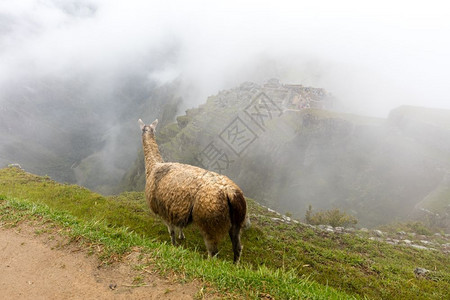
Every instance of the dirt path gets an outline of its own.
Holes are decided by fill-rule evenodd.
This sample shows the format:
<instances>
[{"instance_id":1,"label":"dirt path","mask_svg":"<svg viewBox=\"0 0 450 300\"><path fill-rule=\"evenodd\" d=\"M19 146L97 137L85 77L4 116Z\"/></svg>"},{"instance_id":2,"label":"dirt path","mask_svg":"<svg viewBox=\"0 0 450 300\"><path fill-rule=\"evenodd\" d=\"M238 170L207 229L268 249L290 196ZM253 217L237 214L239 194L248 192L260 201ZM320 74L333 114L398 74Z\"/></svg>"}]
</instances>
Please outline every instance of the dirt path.
<instances>
[{"instance_id":1,"label":"dirt path","mask_svg":"<svg viewBox=\"0 0 450 300\"><path fill-rule=\"evenodd\" d=\"M100 267L98 259L93 256L89 256L74 245L61 247L61 240L36 235L33 228L28 225L20 225L22 226L10 229L0 228L0 299L178 299L193 299L195 295L199 295L200 286L193 283L182 284L169 281L149 272L137 271L133 269L133 259L127 259L123 262L107 267ZM137 281L144 286L133 287Z\"/></svg>"}]
</instances>

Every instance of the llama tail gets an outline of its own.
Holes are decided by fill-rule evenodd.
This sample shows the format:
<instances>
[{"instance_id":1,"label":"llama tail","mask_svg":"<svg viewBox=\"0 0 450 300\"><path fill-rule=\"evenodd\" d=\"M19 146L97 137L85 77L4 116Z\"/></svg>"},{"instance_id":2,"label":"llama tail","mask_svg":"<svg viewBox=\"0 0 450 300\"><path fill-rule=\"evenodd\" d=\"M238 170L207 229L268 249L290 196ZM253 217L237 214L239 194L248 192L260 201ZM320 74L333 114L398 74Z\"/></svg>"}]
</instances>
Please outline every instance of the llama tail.
<instances>
[{"instance_id":1,"label":"llama tail","mask_svg":"<svg viewBox=\"0 0 450 300\"><path fill-rule=\"evenodd\" d=\"M228 201L230 216L232 226L237 226L235 227L241 228L246 218L247 205L243 194L241 190L237 189L230 189L226 194Z\"/></svg>"}]
</instances>

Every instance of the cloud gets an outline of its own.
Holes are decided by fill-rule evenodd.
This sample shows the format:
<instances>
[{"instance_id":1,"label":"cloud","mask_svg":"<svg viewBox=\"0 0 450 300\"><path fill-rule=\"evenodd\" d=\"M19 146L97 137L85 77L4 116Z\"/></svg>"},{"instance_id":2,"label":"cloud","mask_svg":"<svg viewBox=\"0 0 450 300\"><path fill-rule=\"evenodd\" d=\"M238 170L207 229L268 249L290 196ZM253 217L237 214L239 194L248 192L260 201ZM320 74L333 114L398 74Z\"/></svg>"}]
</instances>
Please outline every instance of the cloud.
<instances>
[{"instance_id":1,"label":"cloud","mask_svg":"<svg viewBox=\"0 0 450 300\"><path fill-rule=\"evenodd\" d=\"M426 5L412 1L380 1L370 4L353 1L278 1L270 4L258 1L229 1L222 3L203 1L108 1L104 0L42 1L27 0L18 2L2 2L0 9L1 36L0 41L0 56L3 68L0 72L0 83L34 74L38 76L64 76L71 71L113 78L117 73L142 67L149 77L161 83L180 76L190 90L185 90L189 104L194 105L204 101L206 96L249 80L261 81L275 76L284 81L297 82L326 88L347 103L349 107L366 114L384 115L392 108L402 103L450 108L446 87L450 66L450 41L445 38L450 32L450 18L443 1L429 1Z\"/></svg>"},{"instance_id":2,"label":"cloud","mask_svg":"<svg viewBox=\"0 0 450 300\"><path fill-rule=\"evenodd\" d=\"M0 38L2 66L0 82L33 74L58 76L66 72L74 71L112 76L117 72L138 67L145 59L158 62L158 70L148 70L150 78L157 78L161 82L174 79L179 73L190 87L195 87L200 93L195 97L203 97L246 80L262 80L273 77L324 87L350 102L385 112L401 102L411 101L415 104L448 107L445 86L450 64L448 56L450 45L447 38L450 28L448 15L441 1L431 1L424 5L409 1L392 2L384 1L369 5L354 1L316 1L309 3L282 1L266 4L259 1L229 1L225 3L169 1L27 1L1 3L0 20L3 30ZM177 44L179 49L173 54L167 47ZM198 103L205 99L190 99Z\"/></svg>"}]
</instances>

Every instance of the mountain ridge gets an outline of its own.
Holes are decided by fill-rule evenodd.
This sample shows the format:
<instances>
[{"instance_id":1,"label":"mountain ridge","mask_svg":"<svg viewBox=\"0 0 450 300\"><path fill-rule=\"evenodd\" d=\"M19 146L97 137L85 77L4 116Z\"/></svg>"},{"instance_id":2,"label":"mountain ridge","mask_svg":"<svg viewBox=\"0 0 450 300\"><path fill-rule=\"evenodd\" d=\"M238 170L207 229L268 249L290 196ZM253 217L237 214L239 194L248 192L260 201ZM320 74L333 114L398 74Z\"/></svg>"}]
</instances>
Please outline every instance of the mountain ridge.
<instances>
[{"instance_id":1,"label":"mountain ridge","mask_svg":"<svg viewBox=\"0 0 450 300\"><path fill-rule=\"evenodd\" d=\"M177 122L160 128L157 137L162 155L166 160L192 164L227 175L239 184L247 195L279 211L286 211L301 218L309 205L319 209L340 208L355 215L364 226L373 226L414 217L419 213L413 208L440 186L446 173L450 168L447 142L442 142L442 137L450 136L450 131L445 120L450 117L450 111L425 108L425 115L420 114L421 108L405 106L393 110L387 119L361 116L332 111L334 100L326 91L297 85L284 85L275 80L265 85L246 83L236 88L209 97L206 103L177 117ZM441 211L450 205L448 197L436 195L434 203L439 202ZM430 117L439 129L435 135L426 122ZM317 98L305 98L301 92L305 90ZM130 170L125 178L136 177L137 171ZM139 190L143 186L133 185ZM240 137L236 134L245 131ZM267 115L261 117L263 110ZM139 172L143 175L142 166Z\"/></svg>"}]
</instances>

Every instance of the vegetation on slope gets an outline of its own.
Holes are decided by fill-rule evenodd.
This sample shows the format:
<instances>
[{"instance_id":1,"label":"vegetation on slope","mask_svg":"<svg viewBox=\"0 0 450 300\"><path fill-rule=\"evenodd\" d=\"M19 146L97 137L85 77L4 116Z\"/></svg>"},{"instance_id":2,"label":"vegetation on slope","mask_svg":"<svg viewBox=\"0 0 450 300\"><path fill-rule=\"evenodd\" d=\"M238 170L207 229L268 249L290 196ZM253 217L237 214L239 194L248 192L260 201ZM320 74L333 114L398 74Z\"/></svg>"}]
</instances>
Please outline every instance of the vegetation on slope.
<instances>
[{"instance_id":1,"label":"vegetation on slope","mask_svg":"<svg viewBox=\"0 0 450 300\"><path fill-rule=\"evenodd\" d=\"M143 251L157 259L153 260L161 270L173 270L191 278L200 278L222 292L247 297L257 298L262 294L269 294L277 299L324 299L360 297L399 299L442 299L446 297L450 288L450 265L448 255L435 251L427 251L391 245L369 240L363 236L329 233L301 224L276 222L276 216L248 198L252 227L244 232L242 238L244 248L241 266L232 265L232 253L229 241L224 241L220 248L219 259L207 260L202 238L194 227L189 227L185 232L187 239L180 248L169 246L169 236L165 227L160 220L149 213L142 193L133 192L111 197L104 197L77 186L59 184L46 177L39 177L14 168L0 169L0 214L3 223L19 215L38 215L72 228L71 232L97 243L103 244L108 251L106 255L123 254L135 246L142 247ZM432 270L432 276L425 278L416 278L413 271L417 266Z\"/></svg>"}]
</instances>

